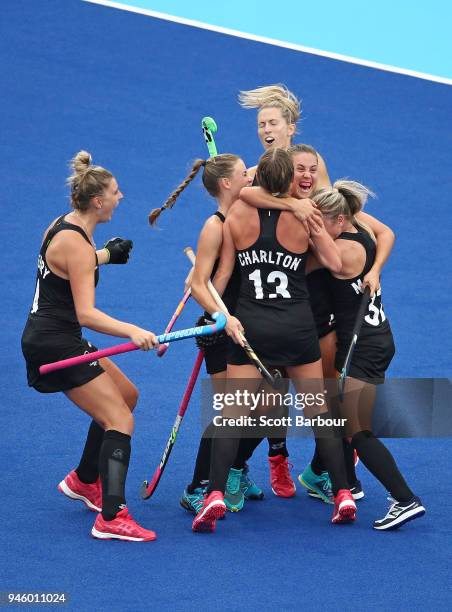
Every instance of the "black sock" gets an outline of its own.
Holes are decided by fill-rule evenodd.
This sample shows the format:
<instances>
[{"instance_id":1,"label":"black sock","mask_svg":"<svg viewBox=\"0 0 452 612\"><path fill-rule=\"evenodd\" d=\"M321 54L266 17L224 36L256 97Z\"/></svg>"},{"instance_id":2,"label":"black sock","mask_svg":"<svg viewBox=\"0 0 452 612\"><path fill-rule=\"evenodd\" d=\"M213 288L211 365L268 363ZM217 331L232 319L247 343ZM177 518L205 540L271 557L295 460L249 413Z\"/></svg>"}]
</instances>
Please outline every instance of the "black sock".
<instances>
[{"instance_id":1,"label":"black sock","mask_svg":"<svg viewBox=\"0 0 452 612\"><path fill-rule=\"evenodd\" d=\"M311 461L311 468L314 473L315 474L319 476L325 471L325 467L323 462L320 456L317 443L316 443L313 457Z\"/></svg>"},{"instance_id":2,"label":"black sock","mask_svg":"<svg viewBox=\"0 0 452 612\"><path fill-rule=\"evenodd\" d=\"M331 481L333 494L335 497L340 489L349 489L345 464L342 441L342 433L338 428L328 425L322 425L314 424L313 429L315 438L316 446L314 457L318 456L318 459L314 466L318 470L327 471ZM326 422L333 417L333 413L329 409L328 413L322 414L322 417Z\"/></svg>"},{"instance_id":3,"label":"black sock","mask_svg":"<svg viewBox=\"0 0 452 612\"><path fill-rule=\"evenodd\" d=\"M93 420L89 428L85 445L79 465L75 470L80 480L84 483L88 484L96 482L99 475L99 469L98 465L100 449L104 438L104 429L101 427Z\"/></svg>"},{"instance_id":4,"label":"black sock","mask_svg":"<svg viewBox=\"0 0 452 612\"><path fill-rule=\"evenodd\" d=\"M231 438L215 437L212 441L212 452L210 476L208 493L217 490L224 493L229 471L237 455L240 439L238 438Z\"/></svg>"},{"instance_id":5,"label":"black sock","mask_svg":"<svg viewBox=\"0 0 452 612\"><path fill-rule=\"evenodd\" d=\"M343 439L343 446L345 462L345 465L347 473L347 477L350 487L353 488L356 483L357 479L355 468L355 462L354 449L352 445L345 439Z\"/></svg>"},{"instance_id":6,"label":"black sock","mask_svg":"<svg viewBox=\"0 0 452 612\"><path fill-rule=\"evenodd\" d=\"M193 493L195 489L201 487L205 483L209 481L210 466L211 460L211 456L212 438L214 434L214 427L212 422L204 432L199 444L193 476L191 484L187 486L188 493Z\"/></svg>"},{"instance_id":7,"label":"black sock","mask_svg":"<svg viewBox=\"0 0 452 612\"><path fill-rule=\"evenodd\" d=\"M334 437L329 438L324 437L316 439L316 444L322 462L329 474L332 486L333 495L336 496L340 489L350 489L348 482L343 452L342 439Z\"/></svg>"},{"instance_id":8,"label":"black sock","mask_svg":"<svg viewBox=\"0 0 452 612\"><path fill-rule=\"evenodd\" d=\"M392 455L379 439L376 438L371 431L361 431L354 435L352 439L352 445L357 451L361 461L366 467L385 487L394 499L402 503L410 501L414 495L401 474Z\"/></svg>"},{"instance_id":9,"label":"black sock","mask_svg":"<svg viewBox=\"0 0 452 612\"><path fill-rule=\"evenodd\" d=\"M286 446L286 438L268 438L269 447L268 456L271 457L282 455L285 457L289 456L288 450Z\"/></svg>"},{"instance_id":10,"label":"black sock","mask_svg":"<svg viewBox=\"0 0 452 612\"><path fill-rule=\"evenodd\" d=\"M235 469L244 469L246 463L251 457L258 445L262 442L263 438L242 438L240 441L238 450L237 455L234 462L232 466Z\"/></svg>"},{"instance_id":11,"label":"black sock","mask_svg":"<svg viewBox=\"0 0 452 612\"><path fill-rule=\"evenodd\" d=\"M126 505L125 494L125 483L129 464L131 447L131 436L114 430L107 430L105 433L99 456L99 469L102 485L102 515L105 520L113 520L121 507Z\"/></svg>"}]
</instances>

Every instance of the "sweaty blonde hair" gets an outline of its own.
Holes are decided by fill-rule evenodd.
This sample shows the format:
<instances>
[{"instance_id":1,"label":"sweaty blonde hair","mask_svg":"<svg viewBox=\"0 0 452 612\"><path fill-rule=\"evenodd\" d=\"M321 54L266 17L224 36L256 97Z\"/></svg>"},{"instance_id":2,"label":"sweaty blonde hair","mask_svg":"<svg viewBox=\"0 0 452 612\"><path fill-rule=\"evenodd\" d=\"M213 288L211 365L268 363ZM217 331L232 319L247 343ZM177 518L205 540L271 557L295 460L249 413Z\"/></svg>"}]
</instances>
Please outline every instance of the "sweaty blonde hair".
<instances>
[{"instance_id":1,"label":"sweaty blonde hair","mask_svg":"<svg viewBox=\"0 0 452 612\"><path fill-rule=\"evenodd\" d=\"M375 194L365 186L357 182L343 179L335 181L331 189L323 189L315 193L312 198L322 213L333 218L337 218L340 213L355 225L361 228L368 233L376 243L376 238L374 233L370 227L365 223L356 218L356 214L362 210L369 196L375 198Z\"/></svg>"},{"instance_id":2,"label":"sweaty blonde hair","mask_svg":"<svg viewBox=\"0 0 452 612\"><path fill-rule=\"evenodd\" d=\"M238 96L240 105L244 108L250 109L255 108L261 109L271 107L280 108L283 117L288 124L296 124L300 118L301 114L301 103L293 93L283 84L273 84L275 85L264 86L250 90L240 91Z\"/></svg>"},{"instance_id":3,"label":"sweaty blonde hair","mask_svg":"<svg viewBox=\"0 0 452 612\"><path fill-rule=\"evenodd\" d=\"M71 204L74 209L83 211L88 209L91 197L101 196L113 177L112 173L100 166L92 165L92 156L86 151L83 150L78 152L70 162L70 167L73 171L72 175L68 177L67 182L71 189Z\"/></svg>"}]
</instances>

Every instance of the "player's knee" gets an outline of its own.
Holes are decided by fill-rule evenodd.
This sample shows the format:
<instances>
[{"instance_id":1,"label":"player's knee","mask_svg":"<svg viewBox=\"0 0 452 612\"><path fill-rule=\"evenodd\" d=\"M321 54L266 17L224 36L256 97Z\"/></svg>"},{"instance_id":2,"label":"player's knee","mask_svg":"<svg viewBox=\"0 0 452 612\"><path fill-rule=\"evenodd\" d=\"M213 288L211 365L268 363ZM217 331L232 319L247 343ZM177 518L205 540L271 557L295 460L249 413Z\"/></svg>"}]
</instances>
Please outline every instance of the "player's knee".
<instances>
[{"instance_id":1,"label":"player's knee","mask_svg":"<svg viewBox=\"0 0 452 612\"><path fill-rule=\"evenodd\" d=\"M351 444L359 453L359 448L362 443L369 439L374 437L372 431L368 430L363 430L353 434L351 438Z\"/></svg>"},{"instance_id":2,"label":"player's knee","mask_svg":"<svg viewBox=\"0 0 452 612\"><path fill-rule=\"evenodd\" d=\"M113 429L129 435L132 435L134 428L134 417L129 407L125 402L121 402L121 405L116 407L110 412L104 416L102 425L106 431L108 429Z\"/></svg>"}]
</instances>

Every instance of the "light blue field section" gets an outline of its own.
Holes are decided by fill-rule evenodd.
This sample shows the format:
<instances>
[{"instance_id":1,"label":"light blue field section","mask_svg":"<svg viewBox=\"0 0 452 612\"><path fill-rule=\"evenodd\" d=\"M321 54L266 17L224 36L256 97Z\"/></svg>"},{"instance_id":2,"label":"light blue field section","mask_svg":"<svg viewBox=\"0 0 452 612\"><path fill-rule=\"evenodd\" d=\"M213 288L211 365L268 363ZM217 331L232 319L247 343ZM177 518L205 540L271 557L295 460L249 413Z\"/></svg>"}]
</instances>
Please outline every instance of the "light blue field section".
<instances>
[{"instance_id":1,"label":"light blue field section","mask_svg":"<svg viewBox=\"0 0 452 612\"><path fill-rule=\"evenodd\" d=\"M417 3L407 0L398 1L394 0L365 1L359 0L308 2L301 0L287 0L280 4L267 0L229 0L225 2L202 0L187 2L183 0L122 0L122 4L203 22L207 24L309 47L327 52L340 54L361 60L370 61L445 78L452 78L452 2L445 0Z\"/></svg>"}]
</instances>

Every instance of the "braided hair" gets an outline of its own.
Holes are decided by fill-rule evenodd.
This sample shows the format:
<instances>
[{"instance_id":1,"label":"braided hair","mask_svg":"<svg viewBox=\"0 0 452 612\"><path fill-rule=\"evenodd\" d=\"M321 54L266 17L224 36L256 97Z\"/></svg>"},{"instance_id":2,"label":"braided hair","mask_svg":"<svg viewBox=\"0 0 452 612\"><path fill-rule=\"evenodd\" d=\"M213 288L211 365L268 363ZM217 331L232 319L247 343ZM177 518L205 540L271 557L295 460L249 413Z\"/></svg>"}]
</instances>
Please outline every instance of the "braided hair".
<instances>
[{"instance_id":1,"label":"braided hair","mask_svg":"<svg viewBox=\"0 0 452 612\"><path fill-rule=\"evenodd\" d=\"M192 181L198 173L201 167L203 167L202 181L206 189L212 197L216 197L220 194L219 179L231 177L235 163L240 159L237 155L229 154L222 154L205 160L199 159L195 161L190 172L184 180L170 195L161 207L153 209L149 214L148 218L150 225L154 225L162 212L167 209L173 207L178 197Z\"/></svg>"}]
</instances>

